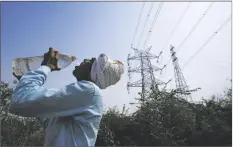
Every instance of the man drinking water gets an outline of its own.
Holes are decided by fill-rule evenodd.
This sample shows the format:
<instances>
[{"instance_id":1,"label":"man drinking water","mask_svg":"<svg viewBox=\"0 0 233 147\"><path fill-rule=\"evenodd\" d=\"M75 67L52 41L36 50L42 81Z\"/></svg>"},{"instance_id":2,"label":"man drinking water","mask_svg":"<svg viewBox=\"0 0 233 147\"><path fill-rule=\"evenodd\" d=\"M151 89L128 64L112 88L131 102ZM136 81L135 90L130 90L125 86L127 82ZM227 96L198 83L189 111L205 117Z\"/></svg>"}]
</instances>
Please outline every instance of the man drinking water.
<instances>
[{"instance_id":1,"label":"man drinking water","mask_svg":"<svg viewBox=\"0 0 233 147\"><path fill-rule=\"evenodd\" d=\"M103 104L100 89L104 89L115 84L120 80L121 76L124 72L124 66L120 61L112 60L107 56L103 54L96 58L89 59L85 59L80 65L75 67L73 74L76 77L77 81L58 89L48 89L43 87L49 73L50 72L61 70L60 69L57 64L59 57L59 52L52 48L50 48L48 52L44 54L44 59L41 65L41 67L34 71L31 71L21 77L14 74L19 80L19 83L15 90L14 90L10 106L10 112L17 115L28 117L36 117L42 120L47 120L45 142L44 146L57 146L55 147L64 146L94 146L96 141L99 126L103 113Z\"/></svg>"}]
</instances>

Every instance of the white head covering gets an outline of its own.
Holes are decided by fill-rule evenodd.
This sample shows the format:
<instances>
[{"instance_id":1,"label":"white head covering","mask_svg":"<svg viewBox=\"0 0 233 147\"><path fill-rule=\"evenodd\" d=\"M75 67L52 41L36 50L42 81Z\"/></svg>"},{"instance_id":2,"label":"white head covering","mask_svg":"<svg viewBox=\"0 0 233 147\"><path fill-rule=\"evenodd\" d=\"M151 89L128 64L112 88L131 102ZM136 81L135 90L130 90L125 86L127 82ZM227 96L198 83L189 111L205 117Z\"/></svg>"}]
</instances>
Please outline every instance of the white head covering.
<instances>
[{"instance_id":1,"label":"white head covering","mask_svg":"<svg viewBox=\"0 0 233 147\"><path fill-rule=\"evenodd\" d=\"M116 60L112 60L107 56L105 54L101 54L94 62L91 69L91 78L93 82L95 82L96 85L99 86L100 89L103 89L107 88L107 87L115 84L120 80L121 76L124 72L124 65L120 62Z\"/></svg>"}]
</instances>

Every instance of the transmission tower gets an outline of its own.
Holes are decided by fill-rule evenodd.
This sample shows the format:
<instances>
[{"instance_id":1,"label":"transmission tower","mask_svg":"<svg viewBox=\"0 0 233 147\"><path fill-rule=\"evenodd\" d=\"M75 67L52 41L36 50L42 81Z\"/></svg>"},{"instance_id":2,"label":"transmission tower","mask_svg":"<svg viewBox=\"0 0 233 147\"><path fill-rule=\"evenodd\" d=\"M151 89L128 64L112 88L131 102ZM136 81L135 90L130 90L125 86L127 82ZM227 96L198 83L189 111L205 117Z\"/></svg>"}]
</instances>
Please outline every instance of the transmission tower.
<instances>
[{"instance_id":1,"label":"transmission tower","mask_svg":"<svg viewBox=\"0 0 233 147\"><path fill-rule=\"evenodd\" d=\"M129 53L128 56L128 60L127 58L128 64L128 73L129 79L130 81L128 82L127 87L128 91L131 87L141 87L141 97L140 101L144 104L146 97L147 99L149 95L152 91L155 95L158 91L158 85L167 84L160 80L155 78L154 73L159 71L161 72L164 68L165 66L162 68L157 67L151 64L151 60L153 59L157 59L160 57L161 53L157 56L150 53L151 47L146 50L140 50L132 47L132 44L131 47L134 51L135 56L131 56ZM141 74L141 79L137 81L131 82L130 83L131 79L133 73L136 73ZM137 59L140 63L140 65L136 67L132 68L131 67L131 62L136 61Z\"/></svg>"},{"instance_id":2,"label":"transmission tower","mask_svg":"<svg viewBox=\"0 0 233 147\"><path fill-rule=\"evenodd\" d=\"M201 88L192 89L194 90L189 90L189 88L184 77L178 62L178 57L177 59L176 52L174 50L174 46L171 45L170 54L171 52L171 58L173 63L174 69L174 73L175 79L176 89L175 91L177 95L187 100L191 100L192 102L192 99L191 92L196 91Z\"/></svg>"}]
</instances>

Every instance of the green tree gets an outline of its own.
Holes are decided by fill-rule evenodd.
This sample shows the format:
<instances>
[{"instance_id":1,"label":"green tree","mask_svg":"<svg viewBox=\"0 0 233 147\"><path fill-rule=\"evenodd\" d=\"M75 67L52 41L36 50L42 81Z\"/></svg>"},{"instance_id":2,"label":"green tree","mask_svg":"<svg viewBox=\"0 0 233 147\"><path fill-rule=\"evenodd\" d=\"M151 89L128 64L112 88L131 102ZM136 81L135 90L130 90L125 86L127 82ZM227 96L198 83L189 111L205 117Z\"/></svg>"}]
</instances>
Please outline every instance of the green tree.
<instances>
[{"instance_id":1,"label":"green tree","mask_svg":"<svg viewBox=\"0 0 233 147\"><path fill-rule=\"evenodd\" d=\"M0 86L1 106L1 145L4 146L15 146L13 145L24 146L29 145L30 142L32 142L33 137L30 137L37 131L41 129L41 125L40 124L36 119L17 116L10 113L9 112L9 108L10 100L12 96L13 88L9 88L9 84L8 83L0 82ZM43 145L43 141L42 143L41 140L37 138L37 142L41 142L34 145Z\"/></svg>"},{"instance_id":2,"label":"green tree","mask_svg":"<svg viewBox=\"0 0 233 147\"><path fill-rule=\"evenodd\" d=\"M124 107L122 112L118 111L114 108L110 109L104 114L101 122L96 144L98 146L140 146L144 145L148 146L153 145L175 146L180 145L197 145L207 146L214 145L231 145L232 141L232 89L230 88L225 91L223 95L216 95L207 100L203 99L200 103L191 103L179 97L175 96L174 92L161 91L156 94L151 93L144 104L141 104L137 111L135 113L128 115ZM27 118L14 115L9 112L9 104L13 90L7 83L1 82L0 85L1 107L1 146L43 146L45 133L42 128L40 122L33 118Z\"/></svg>"}]
</instances>

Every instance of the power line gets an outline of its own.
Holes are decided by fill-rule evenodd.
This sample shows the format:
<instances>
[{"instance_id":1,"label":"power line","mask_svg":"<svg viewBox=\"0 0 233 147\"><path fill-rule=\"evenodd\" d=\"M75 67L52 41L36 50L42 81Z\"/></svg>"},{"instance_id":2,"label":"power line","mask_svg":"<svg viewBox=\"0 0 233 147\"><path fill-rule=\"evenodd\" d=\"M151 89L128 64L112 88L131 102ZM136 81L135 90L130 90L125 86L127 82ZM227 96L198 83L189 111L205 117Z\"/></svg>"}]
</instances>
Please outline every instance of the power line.
<instances>
[{"instance_id":1,"label":"power line","mask_svg":"<svg viewBox=\"0 0 233 147\"><path fill-rule=\"evenodd\" d=\"M219 30L220 32L222 28L231 20L231 16L229 16L227 20L219 27L217 31L213 33L205 43L197 50L194 54L186 63L187 64L184 64L182 68L186 67L187 65L188 64L189 64L200 51L212 40L215 35L217 35L218 32L219 34Z\"/></svg>"},{"instance_id":2,"label":"power line","mask_svg":"<svg viewBox=\"0 0 233 147\"><path fill-rule=\"evenodd\" d=\"M178 45L177 52L178 52L183 45L191 35L196 28L200 23L201 21L206 15L212 6L213 6L214 2L212 2L207 8L203 15L201 16L195 25L194 25L189 33L179 46Z\"/></svg>"},{"instance_id":3,"label":"power line","mask_svg":"<svg viewBox=\"0 0 233 147\"><path fill-rule=\"evenodd\" d=\"M148 32L148 34L144 42L143 49L145 49L146 44L149 39L150 36L153 30L153 26L154 27L159 15L161 10L163 6L163 2L160 2L160 3L156 12L154 16L154 18Z\"/></svg>"},{"instance_id":4,"label":"power line","mask_svg":"<svg viewBox=\"0 0 233 147\"><path fill-rule=\"evenodd\" d=\"M145 49L146 44L148 41L151 34L153 30L154 25L155 27L155 23L156 23L162 7L163 6L163 2L160 2L160 3L157 10L153 20L150 28L149 29L148 34L144 42L143 49Z\"/></svg>"},{"instance_id":5,"label":"power line","mask_svg":"<svg viewBox=\"0 0 233 147\"><path fill-rule=\"evenodd\" d=\"M207 40L193 55L182 67L183 70L194 58L199 52L200 54L200 52L213 38L222 30L224 26L226 26L227 23L231 20L231 16L229 16L224 22ZM174 74L171 79L171 81L174 77Z\"/></svg>"},{"instance_id":6,"label":"power line","mask_svg":"<svg viewBox=\"0 0 233 147\"><path fill-rule=\"evenodd\" d=\"M150 7L149 11L151 14L152 9L153 9L154 3L152 3ZM148 14L148 18L149 16L150 14Z\"/></svg>"},{"instance_id":7,"label":"power line","mask_svg":"<svg viewBox=\"0 0 233 147\"><path fill-rule=\"evenodd\" d=\"M139 40L137 45L137 49L139 47L141 40L142 37L144 33L144 31L148 22L149 17L151 12L154 5L154 3L152 3L148 12L144 25L141 32Z\"/></svg>"},{"instance_id":8,"label":"power line","mask_svg":"<svg viewBox=\"0 0 233 147\"><path fill-rule=\"evenodd\" d=\"M132 44L133 44L137 33L138 27L140 23L141 17L144 9L145 3L146 2L143 2L140 13L139 14L138 20L134 33L132 41L131 45Z\"/></svg>"},{"instance_id":9,"label":"power line","mask_svg":"<svg viewBox=\"0 0 233 147\"><path fill-rule=\"evenodd\" d=\"M168 38L161 51L162 52L163 52L165 48L168 44L174 33L178 27L179 25L186 13L191 4L191 2L188 3L188 4L182 13L182 14L179 20L171 33Z\"/></svg>"},{"instance_id":10,"label":"power line","mask_svg":"<svg viewBox=\"0 0 233 147\"><path fill-rule=\"evenodd\" d=\"M196 28L200 23L201 21L204 17L205 15L206 17L206 15L212 6L213 6L214 2L212 2L207 8L203 15L201 16L197 22L192 28L189 33L184 39L180 45L178 47L176 52L178 52L183 45L191 35ZM165 65L169 64L169 63L171 59L170 57L169 59Z\"/></svg>"}]
</instances>

